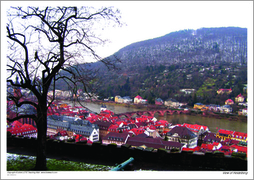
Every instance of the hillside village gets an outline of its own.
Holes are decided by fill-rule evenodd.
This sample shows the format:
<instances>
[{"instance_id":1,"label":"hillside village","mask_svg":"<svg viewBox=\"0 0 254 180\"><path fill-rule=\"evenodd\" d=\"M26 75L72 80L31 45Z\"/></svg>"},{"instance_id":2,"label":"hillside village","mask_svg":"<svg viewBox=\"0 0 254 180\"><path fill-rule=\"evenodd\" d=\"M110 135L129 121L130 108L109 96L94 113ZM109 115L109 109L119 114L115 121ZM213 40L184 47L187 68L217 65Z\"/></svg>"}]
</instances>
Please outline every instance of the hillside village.
<instances>
[{"instance_id":1,"label":"hillside village","mask_svg":"<svg viewBox=\"0 0 254 180\"><path fill-rule=\"evenodd\" d=\"M223 113L237 113L238 115L242 115L247 116L247 108L248 104L245 100L245 97L241 94L239 94L234 100L230 99L226 100L224 105L212 104L207 105L200 103L195 103L193 107L188 106L188 104L179 102L176 99L170 98L164 101L160 98L155 99L155 105L164 106L169 108L182 109L188 110L188 107L191 108L203 111L210 111ZM135 104L148 104L147 100L138 95L138 96L135 97L133 101L132 100L129 96L123 96L125 97L117 96L115 98L115 102L118 103L124 103L128 104L133 102ZM230 89L220 89L216 92L219 94L229 94L233 91ZM195 91L194 89L181 89L181 91L187 93L187 94L191 93ZM234 112L233 112L233 108L230 106L235 104L238 106L238 109L235 109ZM104 99L104 101L108 101L108 99Z\"/></svg>"},{"instance_id":2,"label":"hillside village","mask_svg":"<svg viewBox=\"0 0 254 180\"><path fill-rule=\"evenodd\" d=\"M73 99L78 98L81 100L106 101L129 104L129 103L140 104L148 104L163 105L167 107L171 107L178 108L185 105L189 108L194 108L195 104L200 103L206 106L201 110L212 110L217 112L230 113L242 115L247 115L248 98L247 97L248 91L247 84L243 84L246 78L244 75L244 68L232 67L227 69L225 64L223 68L217 65L209 67L197 65L197 68L189 68L193 70L192 74L188 74L186 69L183 68L172 70L171 66L166 68L161 65L162 69L157 72L156 67L153 67L153 73L155 77L150 77L147 79L140 80L141 84L135 84L136 80L140 75L135 75L136 78L132 77L129 72L126 76L120 74L121 80L118 85L119 88L126 92L132 92L131 95L124 93L116 93L119 92L112 87L108 88L110 92L105 98L101 93L96 94L94 93L91 97L80 89L77 90L76 94L70 91L62 90L57 90L55 93L55 99ZM134 100L136 96L140 96L142 100L137 103ZM48 97L53 97L53 91L49 91ZM168 82L168 75L175 80ZM147 73L141 71L140 74L145 77ZM179 82L177 86L173 85L176 81ZM152 83L155 80L157 80L156 84ZM161 91L163 93L157 93L157 91ZM178 70L182 70L179 72L174 72ZM111 78L116 80L117 77ZM184 85L182 82L188 83ZM132 95L134 91L136 94ZM139 91L138 88L142 88Z\"/></svg>"}]
</instances>

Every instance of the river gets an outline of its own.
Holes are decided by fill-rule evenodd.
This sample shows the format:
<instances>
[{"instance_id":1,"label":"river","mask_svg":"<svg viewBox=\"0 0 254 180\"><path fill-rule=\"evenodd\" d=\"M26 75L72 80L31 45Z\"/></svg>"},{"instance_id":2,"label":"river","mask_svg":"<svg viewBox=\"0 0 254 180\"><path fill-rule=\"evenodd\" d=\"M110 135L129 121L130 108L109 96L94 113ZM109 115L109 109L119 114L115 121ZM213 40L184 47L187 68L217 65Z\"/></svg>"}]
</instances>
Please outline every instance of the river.
<instances>
[{"instance_id":1,"label":"river","mask_svg":"<svg viewBox=\"0 0 254 180\"><path fill-rule=\"evenodd\" d=\"M247 133L247 124L246 122L236 121L231 121L227 119L220 119L204 117L200 116L184 115L185 114L177 115L178 114L170 115L165 114L163 117L158 115L159 114L155 113L155 117L159 120L166 120L171 123L176 122L180 124L184 123L195 124L203 125L208 126L209 130L212 132L217 132L218 129L224 129L241 132ZM107 105L107 109L117 114L128 112L132 112L145 110L147 109L136 109L131 107L127 107L114 105ZM100 112L101 105L96 103L86 102L82 102L82 104L92 111L98 113Z\"/></svg>"}]
</instances>

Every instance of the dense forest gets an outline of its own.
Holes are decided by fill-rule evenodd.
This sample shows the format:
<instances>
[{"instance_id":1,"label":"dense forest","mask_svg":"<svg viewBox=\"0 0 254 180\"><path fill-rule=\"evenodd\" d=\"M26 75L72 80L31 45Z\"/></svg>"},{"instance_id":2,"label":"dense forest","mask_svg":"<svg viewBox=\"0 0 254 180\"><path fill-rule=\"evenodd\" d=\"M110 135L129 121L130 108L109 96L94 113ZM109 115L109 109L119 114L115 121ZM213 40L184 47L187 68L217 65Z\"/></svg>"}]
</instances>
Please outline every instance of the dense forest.
<instances>
[{"instance_id":1,"label":"dense forest","mask_svg":"<svg viewBox=\"0 0 254 180\"><path fill-rule=\"evenodd\" d=\"M221 28L204 28L196 30L184 30L168 34L164 36L140 42L134 43L121 49L113 55L107 58L112 59L116 57L122 61L116 63L117 70L109 70L99 62L91 65L94 68L99 70L97 73L98 81L94 82L97 87L97 92L101 98L113 97L117 95L134 97L139 95L148 100L149 103L154 103L156 98L160 98L164 100L172 98L182 102L187 102L190 106L197 102L217 104L222 104L228 98L233 98L242 92L246 97L246 92L243 91L244 85L247 84L247 28L223 27ZM229 95L217 95L217 90L221 88L231 88L233 92ZM191 94L180 93L180 89L188 89L195 89L195 92ZM58 87L63 90L68 90L62 83Z\"/></svg>"}]
</instances>

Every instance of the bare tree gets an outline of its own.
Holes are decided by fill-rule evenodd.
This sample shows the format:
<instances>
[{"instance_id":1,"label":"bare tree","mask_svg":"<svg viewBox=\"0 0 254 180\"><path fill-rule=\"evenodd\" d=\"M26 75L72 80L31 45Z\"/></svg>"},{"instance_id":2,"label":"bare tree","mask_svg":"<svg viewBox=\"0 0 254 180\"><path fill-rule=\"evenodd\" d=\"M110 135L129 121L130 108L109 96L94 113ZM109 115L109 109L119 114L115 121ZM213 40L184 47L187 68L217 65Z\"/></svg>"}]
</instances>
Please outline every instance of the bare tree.
<instances>
[{"instance_id":1,"label":"bare tree","mask_svg":"<svg viewBox=\"0 0 254 180\"><path fill-rule=\"evenodd\" d=\"M120 20L120 12L112 7L97 9L90 7L11 7L8 11L8 22L6 26L7 30L8 43L7 62L7 83L14 87L18 87L23 89L30 90L36 99L32 100L27 99L19 102L20 97L10 96L8 97L14 101L17 107L21 107L24 104L33 106L36 110L37 114L22 114L12 119L6 118L11 122L19 119L23 117L27 117L31 118L36 122L37 130L37 147L36 170L46 170L46 143L47 121L47 112L48 108L55 98L48 100L47 95L51 85L55 91L55 82L60 79L64 79L74 87L76 86L78 82L84 84L84 88L88 93L91 83L89 81L95 77L91 70L78 68L77 64L86 62L90 57L94 60L101 61L109 67L114 66L114 62L108 59L103 59L96 53L95 48L105 42L105 41L97 37L95 32L100 32L105 26L116 25L121 25ZM19 81L15 83L14 78L19 76ZM59 72L68 72L68 76Z\"/></svg>"}]
</instances>

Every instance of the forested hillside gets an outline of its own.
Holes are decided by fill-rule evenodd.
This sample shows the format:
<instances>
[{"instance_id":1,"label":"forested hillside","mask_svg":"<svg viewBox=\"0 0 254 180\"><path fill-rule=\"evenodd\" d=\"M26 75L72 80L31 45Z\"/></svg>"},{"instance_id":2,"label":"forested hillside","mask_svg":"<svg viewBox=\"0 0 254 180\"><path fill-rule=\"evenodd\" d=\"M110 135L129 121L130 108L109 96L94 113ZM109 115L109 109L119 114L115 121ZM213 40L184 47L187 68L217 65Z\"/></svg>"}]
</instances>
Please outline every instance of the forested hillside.
<instances>
[{"instance_id":1,"label":"forested hillside","mask_svg":"<svg viewBox=\"0 0 254 180\"><path fill-rule=\"evenodd\" d=\"M235 62L243 64L246 64L247 56L247 29L245 28L227 27L229 28L204 28L196 30L184 30L176 32L171 33L161 37L145 41L135 43L125 47L118 51L115 55L119 58L123 60L125 67L129 68L135 66L139 67L141 64L152 65L156 65L161 64L166 65L170 65L178 63L187 63L207 62L211 62L215 63L224 61L225 62Z\"/></svg>"},{"instance_id":2,"label":"forested hillside","mask_svg":"<svg viewBox=\"0 0 254 180\"><path fill-rule=\"evenodd\" d=\"M134 43L121 49L108 59L116 57L121 60L121 63L115 63L119 70L109 71L100 62L92 65L100 69L98 76L99 84L98 92L101 98L108 97L113 97L117 95L134 97L138 94L147 99L150 103L154 103L155 98L161 98L165 100L168 98L172 98L192 104L198 101L205 103L214 103L218 104L227 98L234 97L240 93L243 93L243 84L247 84L247 28L225 27L220 28L204 28L196 30L184 30L168 34L164 36L140 42ZM221 88L232 88L233 92L230 96L220 97L215 92ZM197 90L194 94L188 95L181 93L179 90L185 88L189 88Z\"/></svg>"}]
</instances>

